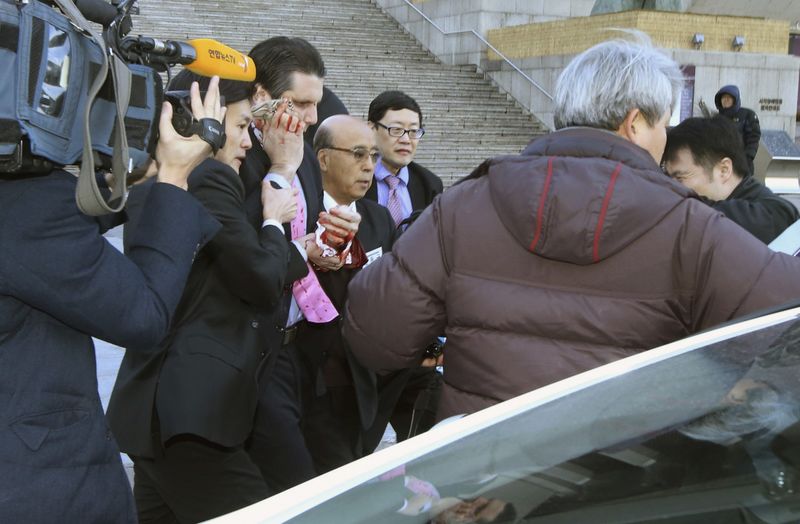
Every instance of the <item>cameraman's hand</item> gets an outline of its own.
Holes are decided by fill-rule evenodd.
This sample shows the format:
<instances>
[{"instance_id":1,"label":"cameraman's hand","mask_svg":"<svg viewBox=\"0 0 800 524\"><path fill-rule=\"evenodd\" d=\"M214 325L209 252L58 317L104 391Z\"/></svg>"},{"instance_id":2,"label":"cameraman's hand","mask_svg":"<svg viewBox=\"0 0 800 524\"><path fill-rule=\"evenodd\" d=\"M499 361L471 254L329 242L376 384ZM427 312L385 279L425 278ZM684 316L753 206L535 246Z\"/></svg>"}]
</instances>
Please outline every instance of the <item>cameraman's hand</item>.
<instances>
[{"instance_id":1,"label":"cameraman's hand","mask_svg":"<svg viewBox=\"0 0 800 524\"><path fill-rule=\"evenodd\" d=\"M444 365L444 355L442 354L435 358L431 357L425 358L420 365L420 367L428 368L440 366Z\"/></svg>"},{"instance_id":2,"label":"cameraman's hand","mask_svg":"<svg viewBox=\"0 0 800 524\"><path fill-rule=\"evenodd\" d=\"M263 213L263 220L273 219L283 224L290 222L294 219L297 213L297 201L296 197L299 192L296 188L275 189L270 182L265 180L262 184L261 198Z\"/></svg>"},{"instance_id":3,"label":"cameraman's hand","mask_svg":"<svg viewBox=\"0 0 800 524\"><path fill-rule=\"evenodd\" d=\"M159 126L159 140L156 151L156 160L158 164L158 178L159 182L169 183L182 188L187 189L187 179L192 170L211 154L211 146L200 138L196 136L184 137L178 134L173 127L171 121L173 111L170 103L165 102L162 107L162 111ZM221 106L218 86L219 78L215 76L211 80L204 100L201 100L198 83L194 82L190 88L192 113L195 119L210 118L223 122L226 108Z\"/></svg>"},{"instance_id":4,"label":"cameraman's hand","mask_svg":"<svg viewBox=\"0 0 800 524\"><path fill-rule=\"evenodd\" d=\"M291 182L303 160L304 148L303 132L305 128L304 124L298 117L287 112L286 104L281 104L273 118L262 127L262 146L271 162L270 172L274 172L282 175Z\"/></svg>"}]
</instances>

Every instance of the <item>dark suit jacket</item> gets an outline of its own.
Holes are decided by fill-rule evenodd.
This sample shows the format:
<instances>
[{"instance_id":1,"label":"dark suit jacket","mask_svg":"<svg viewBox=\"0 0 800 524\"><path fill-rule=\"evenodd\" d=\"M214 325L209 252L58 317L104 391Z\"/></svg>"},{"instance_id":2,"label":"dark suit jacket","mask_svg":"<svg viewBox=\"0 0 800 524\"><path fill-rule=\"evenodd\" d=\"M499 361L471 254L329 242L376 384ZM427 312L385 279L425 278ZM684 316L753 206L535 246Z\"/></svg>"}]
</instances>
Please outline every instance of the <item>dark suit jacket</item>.
<instances>
[{"instance_id":1,"label":"dark suit jacket","mask_svg":"<svg viewBox=\"0 0 800 524\"><path fill-rule=\"evenodd\" d=\"M254 227L260 227L262 207L260 195L260 183L271 167L271 161L262 148L258 146L258 140L251 131L251 138L256 146L250 149L240 169L240 175L245 187L247 215ZM306 232L310 233L315 231L317 218L323 208L322 199L322 185L318 162L313 151L309 145L305 143L303 160L296 173L303 189L307 211ZM302 256L293 244L289 244L290 262L280 303L272 317L272 324L267 343L271 350L280 347L288 315L291 298L291 283L308 275L308 266ZM269 361L260 378L264 380L270 371L272 361ZM289 225L284 224L287 239L290 235Z\"/></svg>"},{"instance_id":2,"label":"dark suit jacket","mask_svg":"<svg viewBox=\"0 0 800 524\"><path fill-rule=\"evenodd\" d=\"M244 185L247 203L247 213L254 226L259 227L262 222L260 191L261 182L268 173L271 167L271 161L259 144L251 128L250 132L254 147L247 151L246 157L240 168L240 176ZM308 210L307 233L313 232L316 228L316 219L323 208L322 201L322 184L319 166L312 148L308 144L304 144L304 156L301 164L297 171L297 175L302 186Z\"/></svg>"},{"instance_id":3,"label":"dark suit jacket","mask_svg":"<svg viewBox=\"0 0 800 524\"><path fill-rule=\"evenodd\" d=\"M186 280L194 252L220 227L187 192L166 184L156 184L145 205L146 212L127 258L101 237L103 219L81 215L75 203L76 177L59 170L48 176L0 181L0 412L0 522L135 522L135 511L129 485L104 417L98 393L94 348L91 335L121 346L136 348L157 344L165 335Z\"/></svg>"},{"instance_id":4,"label":"dark suit jacket","mask_svg":"<svg viewBox=\"0 0 800 524\"><path fill-rule=\"evenodd\" d=\"M443 184L440 178L429 170L415 162L411 162L408 166L409 176L408 189L412 205L412 212L421 210L427 207L433 200L435 196L443 192ZM373 182L364 198L377 202L377 192L376 181Z\"/></svg>"},{"instance_id":5,"label":"dark suit jacket","mask_svg":"<svg viewBox=\"0 0 800 524\"><path fill-rule=\"evenodd\" d=\"M237 174L228 165L209 159L199 166L189 178L189 191L224 225L219 233L199 252L168 336L163 342L147 351L125 353L109 408L109 418L122 450L132 455L151 457L157 454L160 444L178 434L193 434L224 446L239 445L246 439L252 427L257 395L256 372L267 352L266 340L270 318L281 296L289 261L289 247L281 231L272 225L257 230L250 225L244 210L244 187ZM158 425L154 423L154 407ZM159 433L154 443L153 433Z\"/></svg>"},{"instance_id":6,"label":"dark suit jacket","mask_svg":"<svg viewBox=\"0 0 800 524\"><path fill-rule=\"evenodd\" d=\"M340 325L341 319L337 317L334 321L324 324L310 325L299 333L297 344L315 373L320 371L327 386L354 385L359 405L359 413L364 427L369 427L374 419L378 403L376 379L375 374L362 366L354 359L350 359L341 335ZM356 202L357 211L362 217L356 237L366 254L379 248L383 254L390 251L393 243L395 231L394 223L387 209L374 202L362 199ZM360 269L342 269L334 272L317 272L320 284L339 312L343 312L347 294L347 285Z\"/></svg>"}]
</instances>

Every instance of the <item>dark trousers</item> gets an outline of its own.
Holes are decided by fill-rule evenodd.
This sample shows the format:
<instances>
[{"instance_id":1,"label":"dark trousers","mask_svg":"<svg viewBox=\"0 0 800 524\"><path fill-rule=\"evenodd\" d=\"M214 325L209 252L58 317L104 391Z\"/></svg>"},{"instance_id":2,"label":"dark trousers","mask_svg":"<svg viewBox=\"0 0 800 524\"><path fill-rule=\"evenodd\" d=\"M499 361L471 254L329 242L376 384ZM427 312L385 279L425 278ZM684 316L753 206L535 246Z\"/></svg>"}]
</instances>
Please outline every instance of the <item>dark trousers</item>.
<instances>
[{"instance_id":1,"label":"dark trousers","mask_svg":"<svg viewBox=\"0 0 800 524\"><path fill-rule=\"evenodd\" d=\"M363 457L362 430L355 390L352 386L327 387L325 394L313 398L305 412L304 433L317 473L321 474Z\"/></svg>"},{"instance_id":2,"label":"dark trousers","mask_svg":"<svg viewBox=\"0 0 800 524\"><path fill-rule=\"evenodd\" d=\"M248 446L248 451L271 489L276 492L280 492L362 456L361 427L355 392L352 387L328 387L323 394L318 392L318 379L316 372L298 351L295 342L281 348L270 377L262 382L253 433Z\"/></svg>"},{"instance_id":3,"label":"dark trousers","mask_svg":"<svg viewBox=\"0 0 800 524\"><path fill-rule=\"evenodd\" d=\"M312 478L317 474L302 431L303 396L308 390L310 379L297 351L295 343L289 343L280 349L275 361L271 374L260 382L258 403L253 431L247 449L252 459L259 467L266 482L273 492L280 492Z\"/></svg>"},{"instance_id":4,"label":"dark trousers","mask_svg":"<svg viewBox=\"0 0 800 524\"><path fill-rule=\"evenodd\" d=\"M198 437L188 435L174 438L167 443L163 457L152 459L134 457L134 494L140 523L165 524L201 522L228 513L267 498L270 493L257 467L241 446L228 448L216 445Z\"/></svg>"},{"instance_id":5,"label":"dark trousers","mask_svg":"<svg viewBox=\"0 0 800 524\"><path fill-rule=\"evenodd\" d=\"M410 370L407 382L398 399L390 418L390 422L396 433L398 442L429 430L435 423L442 383L441 376L434 367L418 367Z\"/></svg>"}]
</instances>

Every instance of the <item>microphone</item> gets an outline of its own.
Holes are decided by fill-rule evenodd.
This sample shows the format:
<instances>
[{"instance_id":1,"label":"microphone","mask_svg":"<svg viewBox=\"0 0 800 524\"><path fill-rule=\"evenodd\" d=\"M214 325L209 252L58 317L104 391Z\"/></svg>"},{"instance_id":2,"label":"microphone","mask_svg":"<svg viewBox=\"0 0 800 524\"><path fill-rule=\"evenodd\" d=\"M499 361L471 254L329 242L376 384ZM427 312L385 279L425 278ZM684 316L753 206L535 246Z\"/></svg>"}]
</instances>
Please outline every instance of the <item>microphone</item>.
<instances>
[{"instance_id":1,"label":"microphone","mask_svg":"<svg viewBox=\"0 0 800 524\"><path fill-rule=\"evenodd\" d=\"M256 76L256 67L252 58L232 48L212 39L195 39L188 42L194 49L196 53L196 59L184 67L195 73L204 76L218 76L225 79L244 81L254 81Z\"/></svg>"},{"instance_id":2,"label":"microphone","mask_svg":"<svg viewBox=\"0 0 800 524\"><path fill-rule=\"evenodd\" d=\"M148 54L161 56L171 63L182 64L189 70L197 74L210 77L216 75L223 79L242 81L254 81L256 73L256 68L252 58L232 48L212 39L196 39L185 42L158 39L140 36L136 40L141 50Z\"/></svg>"}]
</instances>

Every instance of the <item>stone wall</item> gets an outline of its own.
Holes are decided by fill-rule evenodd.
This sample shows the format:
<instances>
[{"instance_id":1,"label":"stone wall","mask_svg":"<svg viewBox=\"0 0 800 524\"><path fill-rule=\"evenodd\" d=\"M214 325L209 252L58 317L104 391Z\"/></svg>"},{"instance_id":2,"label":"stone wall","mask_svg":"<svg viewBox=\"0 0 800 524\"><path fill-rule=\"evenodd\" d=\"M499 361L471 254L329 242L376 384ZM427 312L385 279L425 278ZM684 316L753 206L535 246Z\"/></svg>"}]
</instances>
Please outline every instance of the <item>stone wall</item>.
<instances>
[{"instance_id":1,"label":"stone wall","mask_svg":"<svg viewBox=\"0 0 800 524\"><path fill-rule=\"evenodd\" d=\"M500 28L487 31L490 40L514 57L513 62L542 88L535 87L503 62L486 60L488 49L466 32L446 37L400 0L374 0L442 61L453 64L476 64L503 90L552 129L552 101L548 95L553 92L558 75L574 55L607 37L600 30L592 34L587 28L632 27L644 30L680 64L695 65L694 115L700 114L697 104L701 98L713 109L713 96L723 84L736 84L740 87L743 105L759 113L764 128L785 130L793 139L796 134L795 119L800 71L800 59L788 55L789 22L741 17L723 17L685 13L642 12L620 13L581 19L572 18L589 15L594 0L552 1L520 0L415 0L416 5L446 32ZM745 46L741 52L731 52L731 41L734 35L745 36ZM692 48L691 37L696 32L704 33L705 42L699 51ZM754 15L760 6L778 10L777 0L767 0L763 5L753 6ZM520 27L507 27L527 17L531 18ZM539 44L525 43L530 38Z\"/></svg>"},{"instance_id":2,"label":"stone wall","mask_svg":"<svg viewBox=\"0 0 800 524\"><path fill-rule=\"evenodd\" d=\"M722 85L735 84L740 88L742 106L753 109L758 114L762 128L786 131L793 140L796 135L796 114L798 90L798 83L800 79L800 58L789 55L760 55L744 53L710 53L682 50L670 50L669 52L675 61L682 65L695 65L695 116L699 116L697 105L701 99L705 101L709 108L714 110L714 95Z\"/></svg>"},{"instance_id":3,"label":"stone wall","mask_svg":"<svg viewBox=\"0 0 800 524\"><path fill-rule=\"evenodd\" d=\"M655 45L663 48L678 49L693 49L692 36L697 33L703 34L705 40L700 49L704 51L732 51L732 41L735 36L743 36L746 42L739 52L774 54L786 54L788 49L789 25L788 21L754 18L643 11L629 11L535 24L529 24L490 30L487 35L489 41L509 58L578 53L600 42L616 36L609 28L627 28L640 30L650 35Z\"/></svg>"},{"instance_id":4,"label":"stone wall","mask_svg":"<svg viewBox=\"0 0 800 524\"><path fill-rule=\"evenodd\" d=\"M471 0L415 0L414 3L428 16L447 31L474 30L484 35L490 29L530 23L536 23L590 15L594 0Z\"/></svg>"},{"instance_id":5,"label":"stone wall","mask_svg":"<svg viewBox=\"0 0 800 524\"><path fill-rule=\"evenodd\" d=\"M784 130L794 139L796 135L795 116L800 76L800 58L788 55L765 55L725 52L703 52L678 49L664 49L681 66L695 65L693 116L700 116L699 103L702 99L711 110L715 111L714 96L722 85L736 84L741 91L742 105L756 111L764 129ZM532 57L514 60L520 68L539 82L545 90L553 93L558 76L575 54ZM510 86L509 91L521 105L537 104L538 93L514 79L514 75L507 66L500 66L498 62L492 75L498 84ZM541 110L535 115L551 127L553 123L551 111Z\"/></svg>"},{"instance_id":6,"label":"stone wall","mask_svg":"<svg viewBox=\"0 0 800 524\"><path fill-rule=\"evenodd\" d=\"M688 12L710 14L761 17L786 20L793 22L800 19L800 2L795 0L691 0Z\"/></svg>"}]
</instances>

